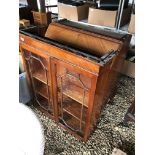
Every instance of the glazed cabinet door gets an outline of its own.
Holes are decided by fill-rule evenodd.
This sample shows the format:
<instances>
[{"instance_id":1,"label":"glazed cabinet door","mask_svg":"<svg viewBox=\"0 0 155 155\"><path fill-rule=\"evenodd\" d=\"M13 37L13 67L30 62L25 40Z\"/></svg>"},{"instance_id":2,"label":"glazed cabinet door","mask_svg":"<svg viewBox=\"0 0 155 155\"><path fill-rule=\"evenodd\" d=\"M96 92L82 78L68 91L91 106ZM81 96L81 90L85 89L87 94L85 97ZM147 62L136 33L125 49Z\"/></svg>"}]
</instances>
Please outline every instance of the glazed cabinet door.
<instances>
[{"instance_id":1,"label":"glazed cabinet door","mask_svg":"<svg viewBox=\"0 0 155 155\"><path fill-rule=\"evenodd\" d=\"M69 64L60 60L56 59L52 59L51 61L53 73L53 77L54 101L58 111L57 115L59 123L60 123L68 129L75 133L79 136L83 138L86 137L85 134L89 129L90 123L93 100L94 93L95 91L95 87L91 84L95 84L94 77L92 74L71 64Z\"/></svg>"},{"instance_id":2,"label":"glazed cabinet door","mask_svg":"<svg viewBox=\"0 0 155 155\"><path fill-rule=\"evenodd\" d=\"M51 83L50 62L50 57L46 55L41 55L32 53L32 52L27 50L23 48L21 48L22 55L23 57L26 70L29 77L29 81L30 81L33 92L33 95L36 102L39 107L49 113L53 115L53 102L52 95Z\"/></svg>"}]
</instances>

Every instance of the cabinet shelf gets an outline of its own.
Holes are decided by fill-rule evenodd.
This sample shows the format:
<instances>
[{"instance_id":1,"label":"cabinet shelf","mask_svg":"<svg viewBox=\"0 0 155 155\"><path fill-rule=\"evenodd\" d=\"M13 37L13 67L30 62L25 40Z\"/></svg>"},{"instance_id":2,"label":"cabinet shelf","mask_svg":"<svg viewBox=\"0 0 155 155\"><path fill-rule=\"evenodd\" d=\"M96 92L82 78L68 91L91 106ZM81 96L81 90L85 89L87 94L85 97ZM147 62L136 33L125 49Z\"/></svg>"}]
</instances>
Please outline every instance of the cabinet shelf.
<instances>
[{"instance_id":1,"label":"cabinet shelf","mask_svg":"<svg viewBox=\"0 0 155 155\"><path fill-rule=\"evenodd\" d=\"M64 111L71 115L75 118L80 121L81 114L81 110L82 106L81 104L66 96L64 96L63 99L63 111ZM82 116L82 121L84 124L86 120L87 110L88 108L84 106L83 105L83 109L82 113L83 117Z\"/></svg>"},{"instance_id":2,"label":"cabinet shelf","mask_svg":"<svg viewBox=\"0 0 155 155\"><path fill-rule=\"evenodd\" d=\"M45 75L45 71L43 70L37 70L39 71L35 71L33 74L33 77L38 80L45 84L47 84L47 80Z\"/></svg>"},{"instance_id":3,"label":"cabinet shelf","mask_svg":"<svg viewBox=\"0 0 155 155\"><path fill-rule=\"evenodd\" d=\"M47 99L48 99L48 95L46 86L41 86L37 88L36 89L36 93L37 93Z\"/></svg>"},{"instance_id":4,"label":"cabinet shelf","mask_svg":"<svg viewBox=\"0 0 155 155\"><path fill-rule=\"evenodd\" d=\"M50 94L48 94L48 92L49 86L48 86L39 80L38 79L34 79L33 81L35 86L35 92L45 98L48 99L48 98Z\"/></svg>"},{"instance_id":5,"label":"cabinet shelf","mask_svg":"<svg viewBox=\"0 0 155 155\"><path fill-rule=\"evenodd\" d=\"M83 104L83 88L81 88L73 84L68 84L70 85L65 85L63 88L63 94L69 97L77 102L81 104ZM88 93L89 92L85 91L84 104L85 107L88 107L88 99L89 95L88 97Z\"/></svg>"},{"instance_id":6,"label":"cabinet shelf","mask_svg":"<svg viewBox=\"0 0 155 155\"><path fill-rule=\"evenodd\" d=\"M49 110L49 106L48 101L46 98L39 94L37 96L37 102L40 102L38 104L44 109Z\"/></svg>"},{"instance_id":7,"label":"cabinet shelf","mask_svg":"<svg viewBox=\"0 0 155 155\"><path fill-rule=\"evenodd\" d=\"M60 122L66 126L67 123L67 127L68 127L72 130L77 131L77 135L78 133L81 137L83 135L85 127L85 125L82 121L81 128L81 132L80 129L80 121L76 119L73 117L72 118L72 114L71 116L68 112L64 112L63 115L64 116L63 119L60 117L59 118Z\"/></svg>"}]
</instances>

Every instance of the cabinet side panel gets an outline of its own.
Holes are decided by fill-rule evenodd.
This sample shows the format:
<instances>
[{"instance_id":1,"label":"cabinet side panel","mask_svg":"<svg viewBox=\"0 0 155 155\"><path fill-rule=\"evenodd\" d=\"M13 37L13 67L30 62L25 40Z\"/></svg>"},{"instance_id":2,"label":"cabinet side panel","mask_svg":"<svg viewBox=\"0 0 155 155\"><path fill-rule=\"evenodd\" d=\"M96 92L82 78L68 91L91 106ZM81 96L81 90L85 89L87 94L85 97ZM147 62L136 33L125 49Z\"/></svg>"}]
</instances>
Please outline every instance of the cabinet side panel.
<instances>
[{"instance_id":1,"label":"cabinet side panel","mask_svg":"<svg viewBox=\"0 0 155 155\"><path fill-rule=\"evenodd\" d=\"M121 68L122 68L128 48L131 37L132 36L128 36L124 42L120 47L120 51L119 51L117 56L113 59L111 63L106 64L106 66L100 68L100 72L98 77L96 89L94 102L93 115L92 124L92 128L91 130L95 127L96 127L98 121L100 116L101 111L104 107L108 100L114 96L116 91L117 84L120 73Z\"/></svg>"},{"instance_id":2,"label":"cabinet side panel","mask_svg":"<svg viewBox=\"0 0 155 155\"><path fill-rule=\"evenodd\" d=\"M102 74L99 75L97 81L96 90L94 98L94 104L92 116L92 120L91 125L92 123L91 129L91 133L96 126L98 121L98 120L100 116L101 111L105 105L108 99L110 92L110 86L108 82L109 82L110 68L110 64L108 64L103 68L101 68L101 70Z\"/></svg>"},{"instance_id":3,"label":"cabinet side panel","mask_svg":"<svg viewBox=\"0 0 155 155\"><path fill-rule=\"evenodd\" d=\"M34 95L32 86L32 82L30 76L29 69L26 62L24 55L23 49L21 45L19 48L20 48L21 56L22 54L23 65L26 72L26 77L30 91L32 95L33 97Z\"/></svg>"},{"instance_id":4,"label":"cabinet side panel","mask_svg":"<svg viewBox=\"0 0 155 155\"><path fill-rule=\"evenodd\" d=\"M85 131L84 141L86 141L89 137L91 133L92 124L93 114L92 116L93 112L94 109L92 108L94 107L95 95L97 80L97 76L94 76L91 80L91 90L89 96L89 103L88 107L90 108L88 108L87 121L86 119L87 125Z\"/></svg>"}]
</instances>

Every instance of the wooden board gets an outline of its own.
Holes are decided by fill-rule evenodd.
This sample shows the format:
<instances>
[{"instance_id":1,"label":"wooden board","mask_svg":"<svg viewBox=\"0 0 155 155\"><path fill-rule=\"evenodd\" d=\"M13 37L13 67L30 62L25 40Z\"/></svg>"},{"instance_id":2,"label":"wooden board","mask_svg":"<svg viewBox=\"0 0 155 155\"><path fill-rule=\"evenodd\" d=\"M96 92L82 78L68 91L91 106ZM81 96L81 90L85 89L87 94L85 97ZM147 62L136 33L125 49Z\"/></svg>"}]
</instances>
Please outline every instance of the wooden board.
<instances>
[{"instance_id":1,"label":"wooden board","mask_svg":"<svg viewBox=\"0 0 155 155\"><path fill-rule=\"evenodd\" d=\"M84 31L74 28L57 23L52 23L54 24L50 24L44 36L54 40L55 40L67 45L77 48L81 50L87 51L89 53L94 54L92 55L102 56L106 53L110 51L112 49L115 51L119 49L121 42L117 40L113 39L109 39L105 37L98 34L88 32Z\"/></svg>"}]
</instances>

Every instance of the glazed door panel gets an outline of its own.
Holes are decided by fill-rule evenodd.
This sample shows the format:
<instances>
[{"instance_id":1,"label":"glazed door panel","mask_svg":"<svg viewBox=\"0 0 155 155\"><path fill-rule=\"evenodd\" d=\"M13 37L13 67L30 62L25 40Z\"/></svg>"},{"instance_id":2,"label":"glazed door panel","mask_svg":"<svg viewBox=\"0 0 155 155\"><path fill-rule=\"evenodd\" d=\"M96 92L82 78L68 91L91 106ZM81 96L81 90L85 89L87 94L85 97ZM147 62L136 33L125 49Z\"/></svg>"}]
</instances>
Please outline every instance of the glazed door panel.
<instances>
[{"instance_id":1,"label":"glazed door panel","mask_svg":"<svg viewBox=\"0 0 155 155\"><path fill-rule=\"evenodd\" d=\"M85 128L88 124L87 120L89 108L89 101L91 89L92 88L91 83L92 77L91 73L89 73L83 70L78 68L78 67L71 64L66 63L56 59L53 59L52 61L54 73L53 78L53 83L55 83L54 88L55 104L57 105L58 113L58 121L66 127L71 130L75 132L79 135L83 137L85 132Z\"/></svg>"},{"instance_id":2,"label":"glazed door panel","mask_svg":"<svg viewBox=\"0 0 155 155\"><path fill-rule=\"evenodd\" d=\"M45 110L49 113L53 115L53 102L51 92L52 89L51 88L50 63L50 57L49 57L45 55L44 57L37 54L32 53L32 52L25 49L22 49L22 55L24 58L25 66L27 70L28 75L31 82L31 84L33 91L34 98L37 103L41 108Z\"/></svg>"}]
</instances>

